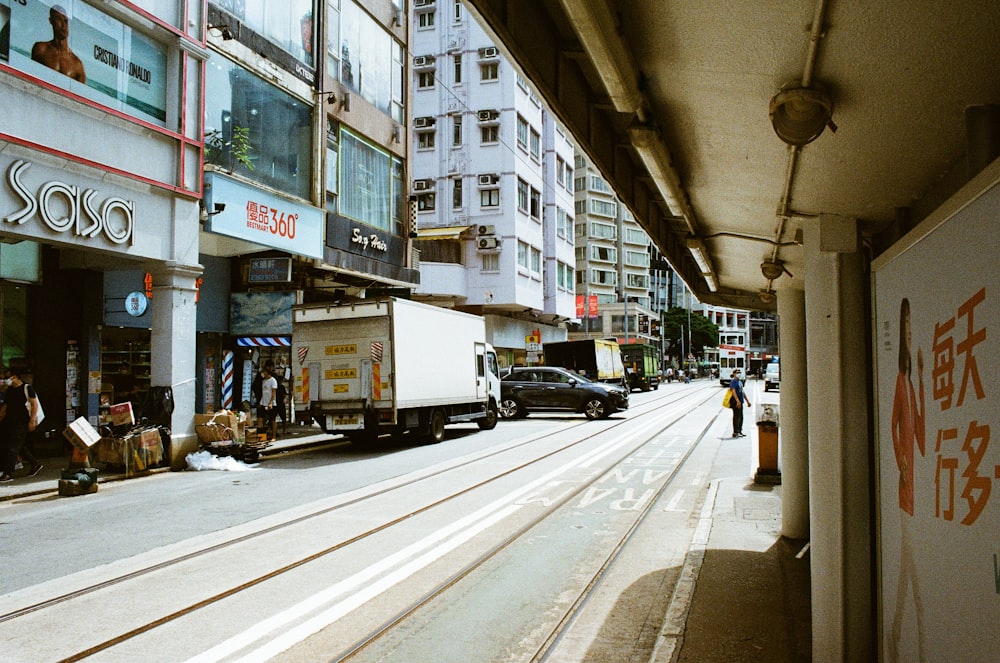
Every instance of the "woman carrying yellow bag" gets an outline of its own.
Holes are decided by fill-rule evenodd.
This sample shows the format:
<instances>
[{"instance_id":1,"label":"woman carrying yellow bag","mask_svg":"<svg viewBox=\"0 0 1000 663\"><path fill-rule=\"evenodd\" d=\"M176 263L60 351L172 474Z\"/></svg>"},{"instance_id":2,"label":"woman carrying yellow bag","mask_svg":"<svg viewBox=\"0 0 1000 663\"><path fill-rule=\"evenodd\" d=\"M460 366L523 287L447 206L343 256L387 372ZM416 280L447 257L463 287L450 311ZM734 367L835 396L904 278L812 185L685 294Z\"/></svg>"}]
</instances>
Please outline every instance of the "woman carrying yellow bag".
<instances>
[{"instance_id":1,"label":"woman carrying yellow bag","mask_svg":"<svg viewBox=\"0 0 1000 663\"><path fill-rule=\"evenodd\" d=\"M750 407L751 404L745 394L743 388L740 371L737 369L732 372L732 380L730 384L729 391L733 393L730 398L730 403L733 413L733 437L736 438L746 436L742 431L743 419L743 406Z\"/></svg>"}]
</instances>

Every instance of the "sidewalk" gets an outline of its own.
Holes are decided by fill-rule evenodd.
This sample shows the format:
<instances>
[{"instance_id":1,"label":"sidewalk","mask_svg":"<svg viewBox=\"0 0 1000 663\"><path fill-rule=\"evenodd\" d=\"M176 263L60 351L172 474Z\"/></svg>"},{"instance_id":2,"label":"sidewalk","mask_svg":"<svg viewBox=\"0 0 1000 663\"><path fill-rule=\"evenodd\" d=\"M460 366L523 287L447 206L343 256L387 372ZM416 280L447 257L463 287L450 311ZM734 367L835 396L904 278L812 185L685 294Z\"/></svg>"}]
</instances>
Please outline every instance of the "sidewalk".
<instances>
[{"instance_id":1,"label":"sidewalk","mask_svg":"<svg viewBox=\"0 0 1000 663\"><path fill-rule=\"evenodd\" d=\"M811 612L809 555L806 541L789 540L781 536L781 485L755 484L757 430L750 430L750 436L739 441L723 437L714 465L709 490L699 522L650 663L795 663L811 661ZM722 428L714 427L710 435L725 435ZM754 467L747 468L748 450Z\"/></svg>"},{"instance_id":2,"label":"sidewalk","mask_svg":"<svg viewBox=\"0 0 1000 663\"><path fill-rule=\"evenodd\" d=\"M64 456L49 458L40 458L43 468L35 477L26 477L27 469L17 470L14 474L15 479L10 482L0 483L0 502L31 496L58 492L58 482L64 469L69 466L69 454ZM289 425L286 432L279 431L278 439L260 454L263 458L290 451L300 447L338 441L339 437L325 434L317 427ZM101 470L98 477L98 485L113 481L127 480L123 473L108 472ZM169 468L150 469L150 473L169 472Z\"/></svg>"}]
</instances>

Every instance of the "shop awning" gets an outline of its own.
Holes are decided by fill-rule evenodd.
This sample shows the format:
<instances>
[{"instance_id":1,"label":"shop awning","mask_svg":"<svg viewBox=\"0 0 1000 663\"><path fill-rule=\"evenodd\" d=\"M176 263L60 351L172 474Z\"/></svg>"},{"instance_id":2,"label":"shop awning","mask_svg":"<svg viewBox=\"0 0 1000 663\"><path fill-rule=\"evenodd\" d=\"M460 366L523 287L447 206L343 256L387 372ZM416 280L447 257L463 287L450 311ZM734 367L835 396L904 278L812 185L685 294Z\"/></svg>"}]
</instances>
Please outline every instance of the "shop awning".
<instances>
[{"instance_id":1,"label":"shop awning","mask_svg":"<svg viewBox=\"0 0 1000 663\"><path fill-rule=\"evenodd\" d=\"M465 225L466 226L426 228L418 228L417 233L417 240L424 240L458 239L462 232L463 232L471 226Z\"/></svg>"},{"instance_id":2,"label":"shop awning","mask_svg":"<svg viewBox=\"0 0 1000 663\"><path fill-rule=\"evenodd\" d=\"M237 346L248 347L290 347L290 337L286 336L271 336L267 337L238 337L237 342Z\"/></svg>"}]
</instances>

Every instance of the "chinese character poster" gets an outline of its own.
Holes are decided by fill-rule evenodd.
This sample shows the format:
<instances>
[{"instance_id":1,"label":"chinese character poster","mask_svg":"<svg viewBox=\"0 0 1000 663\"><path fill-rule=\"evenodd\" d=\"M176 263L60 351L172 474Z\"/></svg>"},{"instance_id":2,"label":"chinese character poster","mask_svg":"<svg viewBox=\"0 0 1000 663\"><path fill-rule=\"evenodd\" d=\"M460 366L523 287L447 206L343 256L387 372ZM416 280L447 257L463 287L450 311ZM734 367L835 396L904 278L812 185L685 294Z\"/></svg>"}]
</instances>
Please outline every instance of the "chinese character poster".
<instances>
[{"instance_id":1,"label":"chinese character poster","mask_svg":"<svg viewBox=\"0 0 1000 663\"><path fill-rule=\"evenodd\" d=\"M876 434L878 467L880 648L882 661L995 661L1000 651L1000 471L1000 430L997 417L1000 387L1000 291L995 234L1000 215L1000 168L996 163L873 264L875 347L878 422Z\"/></svg>"}]
</instances>

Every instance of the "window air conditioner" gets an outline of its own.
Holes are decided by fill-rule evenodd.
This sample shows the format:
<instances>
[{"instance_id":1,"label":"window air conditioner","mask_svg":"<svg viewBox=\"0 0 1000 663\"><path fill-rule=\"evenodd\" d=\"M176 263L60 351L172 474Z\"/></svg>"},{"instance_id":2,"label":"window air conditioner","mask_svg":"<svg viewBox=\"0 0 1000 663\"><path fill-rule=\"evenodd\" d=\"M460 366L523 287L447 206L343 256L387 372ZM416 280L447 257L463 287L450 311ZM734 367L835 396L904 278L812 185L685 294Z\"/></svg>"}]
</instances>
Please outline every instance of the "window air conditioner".
<instances>
[{"instance_id":1,"label":"window air conditioner","mask_svg":"<svg viewBox=\"0 0 1000 663\"><path fill-rule=\"evenodd\" d=\"M495 110L479 110L478 113L478 122L491 122L499 117L499 112Z\"/></svg>"},{"instance_id":2,"label":"window air conditioner","mask_svg":"<svg viewBox=\"0 0 1000 663\"><path fill-rule=\"evenodd\" d=\"M425 56L415 56L413 63L414 67L425 67L428 63L428 58Z\"/></svg>"},{"instance_id":3,"label":"window air conditioner","mask_svg":"<svg viewBox=\"0 0 1000 663\"><path fill-rule=\"evenodd\" d=\"M434 125L434 118L427 116L422 116L414 119L414 124L415 128L422 128L429 127Z\"/></svg>"},{"instance_id":4,"label":"window air conditioner","mask_svg":"<svg viewBox=\"0 0 1000 663\"><path fill-rule=\"evenodd\" d=\"M500 248L500 239L493 237L483 237L478 239L478 249L482 250L495 249Z\"/></svg>"},{"instance_id":5,"label":"window air conditioner","mask_svg":"<svg viewBox=\"0 0 1000 663\"><path fill-rule=\"evenodd\" d=\"M414 190L419 191L423 191L427 190L431 188L431 184L430 180L424 179L414 180Z\"/></svg>"},{"instance_id":6,"label":"window air conditioner","mask_svg":"<svg viewBox=\"0 0 1000 663\"><path fill-rule=\"evenodd\" d=\"M495 235L495 225L478 225L478 235Z\"/></svg>"},{"instance_id":7,"label":"window air conditioner","mask_svg":"<svg viewBox=\"0 0 1000 663\"><path fill-rule=\"evenodd\" d=\"M498 56L498 49L495 47L487 47L482 49L481 53L483 58L494 58Z\"/></svg>"},{"instance_id":8,"label":"window air conditioner","mask_svg":"<svg viewBox=\"0 0 1000 663\"><path fill-rule=\"evenodd\" d=\"M498 176L493 174L483 174L479 176L478 181L480 186L488 186L493 184L498 181Z\"/></svg>"}]
</instances>

